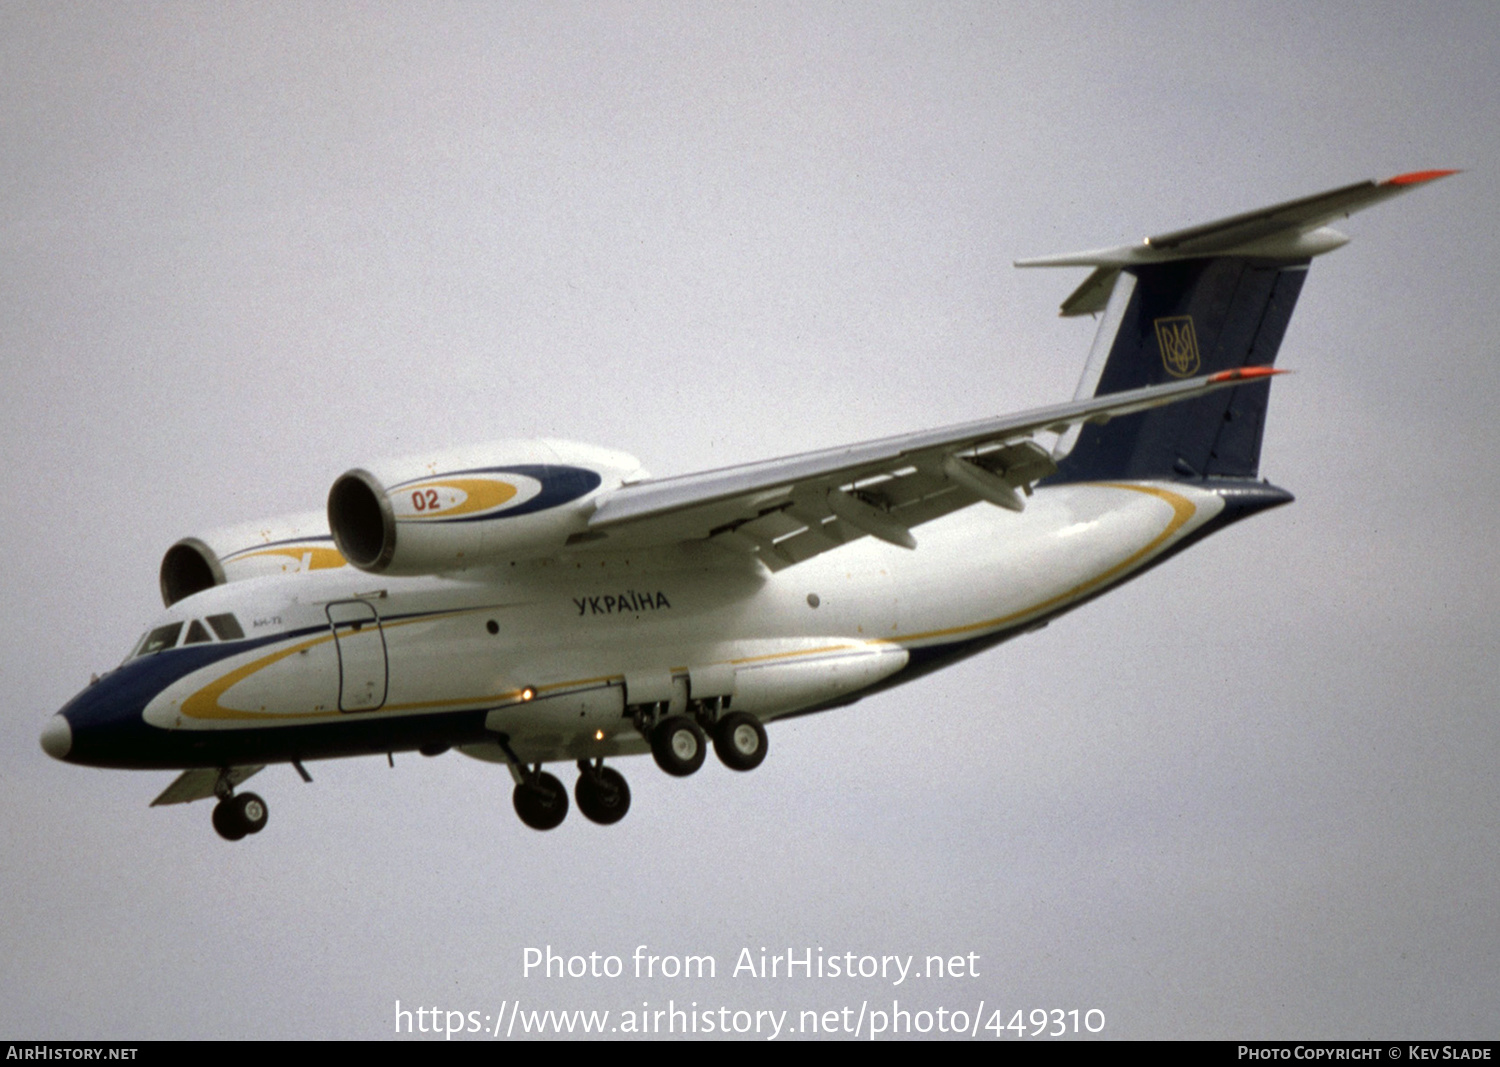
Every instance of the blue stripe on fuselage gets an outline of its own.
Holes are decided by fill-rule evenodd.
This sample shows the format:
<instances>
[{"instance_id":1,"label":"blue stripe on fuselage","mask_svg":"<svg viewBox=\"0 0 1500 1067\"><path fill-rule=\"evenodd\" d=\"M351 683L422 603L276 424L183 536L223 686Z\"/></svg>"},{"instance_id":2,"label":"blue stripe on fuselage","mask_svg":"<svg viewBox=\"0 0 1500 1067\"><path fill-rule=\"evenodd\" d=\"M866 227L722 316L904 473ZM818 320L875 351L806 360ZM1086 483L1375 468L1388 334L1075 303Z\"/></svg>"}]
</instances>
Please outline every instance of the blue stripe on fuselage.
<instances>
[{"instance_id":1,"label":"blue stripe on fuselage","mask_svg":"<svg viewBox=\"0 0 1500 1067\"><path fill-rule=\"evenodd\" d=\"M61 711L72 729L72 745L65 762L122 769L173 769L233 766L411 750L434 744L454 745L491 739L484 726L488 707L394 717L349 715L331 723L270 725L228 730L167 730L145 723L142 712L159 693L192 672L246 651L329 632L326 626L312 626L249 640L178 648L128 662L76 696ZM380 621L447 615L453 612L439 611L388 617Z\"/></svg>"},{"instance_id":2,"label":"blue stripe on fuselage","mask_svg":"<svg viewBox=\"0 0 1500 1067\"><path fill-rule=\"evenodd\" d=\"M180 647L135 659L110 672L78 694L60 710L72 729L72 745L66 761L99 766L138 766L143 747L160 745L169 732L146 725L142 717L145 707L167 687L196 670L241 653L306 634L322 632L326 627L312 627L300 631L279 633L255 639ZM123 763L120 756L125 750L136 754L135 758Z\"/></svg>"}]
</instances>

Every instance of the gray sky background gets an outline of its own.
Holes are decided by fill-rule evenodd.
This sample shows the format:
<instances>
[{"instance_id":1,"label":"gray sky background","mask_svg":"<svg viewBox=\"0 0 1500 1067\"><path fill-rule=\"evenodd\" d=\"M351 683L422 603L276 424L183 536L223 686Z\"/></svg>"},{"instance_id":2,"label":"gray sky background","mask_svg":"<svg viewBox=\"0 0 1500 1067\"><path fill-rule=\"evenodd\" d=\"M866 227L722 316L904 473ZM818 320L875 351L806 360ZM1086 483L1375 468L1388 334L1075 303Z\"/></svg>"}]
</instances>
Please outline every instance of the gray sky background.
<instances>
[{"instance_id":1,"label":"gray sky background","mask_svg":"<svg viewBox=\"0 0 1500 1067\"><path fill-rule=\"evenodd\" d=\"M0 5L0 558L0 1035L8 1037L379 1037L393 1031L395 1002L487 1013L519 997L525 1007L843 1008L1100 1008L1112 1037L1497 1037L1500 920L1495 524L1500 496L1496 330L1500 11L1492 4L127 5ZM159 607L155 568L173 540L223 524L321 507L333 478L352 465L430 445L551 434L624 448L666 475L975 418L1071 397L1094 325L1055 316L1082 271L1015 272L1012 259L1125 241L1361 179L1435 166L1467 172L1348 221L1354 243L1315 264L1284 346L1261 469L1299 502L1233 529L1045 631L854 707L774 727L766 765L671 781L644 758L624 762L635 806L612 830L575 817L548 835L518 824L505 771L455 755L315 764L311 787L280 766L254 782L272 809L267 833L232 847L212 834L207 804L148 810L171 774L87 770L51 762L36 745L40 725L97 671L116 663ZM907 983L731 979L739 948L979 955L980 978ZM547 944L561 952L715 954L715 981L522 980L522 949Z\"/></svg>"}]
</instances>

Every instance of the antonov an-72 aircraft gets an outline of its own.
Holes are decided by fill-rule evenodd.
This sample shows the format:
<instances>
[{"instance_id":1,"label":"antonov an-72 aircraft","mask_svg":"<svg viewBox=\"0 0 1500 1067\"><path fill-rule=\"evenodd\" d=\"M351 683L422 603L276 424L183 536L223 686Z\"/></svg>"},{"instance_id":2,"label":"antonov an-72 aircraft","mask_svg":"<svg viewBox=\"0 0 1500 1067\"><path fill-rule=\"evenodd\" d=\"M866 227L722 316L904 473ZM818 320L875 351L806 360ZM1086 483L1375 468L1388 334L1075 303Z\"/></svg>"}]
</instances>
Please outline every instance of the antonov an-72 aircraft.
<instances>
[{"instance_id":1,"label":"antonov an-72 aircraft","mask_svg":"<svg viewBox=\"0 0 1500 1067\"><path fill-rule=\"evenodd\" d=\"M687 476L652 479L626 454L559 440L513 441L370 464L334 480L325 511L180 540L165 553L159 577L166 608L119 667L94 681L45 724L40 744L54 758L97 767L182 770L155 804L218 797L212 824L231 841L265 828L267 803L238 786L268 763L289 763L309 782L304 760L416 750L432 756L449 749L509 766L518 816L536 830L557 827L569 809L567 789L544 765L575 760L577 807L603 825L621 820L631 803L626 780L606 760L650 751L666 773L687 777L702 766L709 743L726 766L747 772L766 757L768 721L843 706L1040 627L1232 523L1293 498L1257 475L1273 362L1312 259L1347 242L1327 223L1453 171L1428 171L1362 183L1119 247L1019 263L1094 268L1061 308L1064 315L1103 313L1076 400L1038 410Z\"/></svg>"}]
</instances>

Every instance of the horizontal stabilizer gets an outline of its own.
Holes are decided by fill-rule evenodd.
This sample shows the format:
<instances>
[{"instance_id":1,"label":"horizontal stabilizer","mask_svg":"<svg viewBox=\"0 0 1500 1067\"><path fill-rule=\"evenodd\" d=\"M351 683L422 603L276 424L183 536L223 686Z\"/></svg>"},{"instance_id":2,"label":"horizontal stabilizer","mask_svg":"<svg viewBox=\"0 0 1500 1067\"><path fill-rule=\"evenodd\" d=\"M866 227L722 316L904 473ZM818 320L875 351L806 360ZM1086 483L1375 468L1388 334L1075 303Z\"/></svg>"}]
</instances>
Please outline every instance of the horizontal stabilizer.
<instances>
[{"instance_id":1,"label":"horizontal stabilizer","mask_svg":"<svg viewBox=\"0 0 1500 1067\"><path fill-rule=\"evenodd\" d=\"M1102 312L1121 269L1188 259L1224 256L1261 257L1280 260L1306 260L1341 247L1349 239L1326 224L1426 183L1458 172L1450 169L1406 173L1386 180L1362 182L1204 224L1154 235L1137 244L1016 261L1018 267L1087 266L1097 268L1061 305L1064 317Z\"/></svg>"}]
</instances>

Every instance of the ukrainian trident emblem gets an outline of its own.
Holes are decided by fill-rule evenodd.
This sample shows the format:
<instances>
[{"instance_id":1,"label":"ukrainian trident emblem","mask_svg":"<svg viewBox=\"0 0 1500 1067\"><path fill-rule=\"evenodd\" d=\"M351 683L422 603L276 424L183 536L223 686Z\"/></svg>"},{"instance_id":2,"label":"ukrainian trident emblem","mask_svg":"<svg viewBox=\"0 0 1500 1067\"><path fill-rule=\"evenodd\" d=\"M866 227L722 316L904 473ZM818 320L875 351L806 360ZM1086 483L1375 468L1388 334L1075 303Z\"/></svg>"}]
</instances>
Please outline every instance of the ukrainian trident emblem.
<instances>
[{"instance_id":1,"label":"ukrainian trident emblem","mask_svg":"<svg viewBox=\"0 0 1500 1067\"><path fill-rule=\"evenodd\" d=\"M1194 374L1200 369L1200 357L1191 315L1156 319L1154 324L1164 366L1167 372L1174 377L1185 378Z\"/></svg>"}]
</instances>

